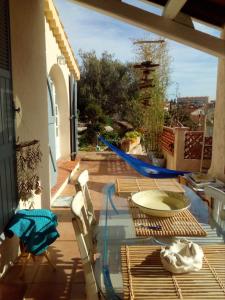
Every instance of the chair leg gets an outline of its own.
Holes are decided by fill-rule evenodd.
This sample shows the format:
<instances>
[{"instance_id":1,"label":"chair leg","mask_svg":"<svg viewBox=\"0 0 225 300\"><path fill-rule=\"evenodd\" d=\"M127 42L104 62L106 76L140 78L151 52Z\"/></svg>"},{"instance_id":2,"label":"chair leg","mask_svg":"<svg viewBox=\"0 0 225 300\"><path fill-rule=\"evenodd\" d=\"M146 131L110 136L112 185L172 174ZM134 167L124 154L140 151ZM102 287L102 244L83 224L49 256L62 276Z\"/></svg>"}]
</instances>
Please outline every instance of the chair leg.
<instances>
[{"instance_id":1,"label":"chair leg","mask_svg":"<svg viewBox=\"0 0 225 300\"><path fill-rule=\"evenodd\" d=\"M24 275L25 269L29 260L30 260L31 257L35 263L36 259L36 256L31 253L27 253L23 252L24 253L21 253L20 257L25 257L25 259L22 265L22 268L19 274L19 276L21 279ZM48 262L51 266L54 271L56 271L56 269L55 265L54 265L49 257L48 253L46 250L44 253L44 256Z\"/></svg>"},{"instance_id":2,"label":"chair leg","mask_svg":"<svg viewBox=\"0 0 225 300\"><path fill-rule=\"evenodd\" d=\"M54 271L56 271L56 269L55 265L54 265L49 257L47 250L46 252L45 250L44 255L48 262L50 264Z\"/></svg>"},{"instance_id":3,"label":"chair leg","mask_svg":"<svg viewBox=\"0 0 225 300\"><path fill-rule=\"evenodd\" d=\"M31 257L31 253L28 253L26 256L26 258L23 264L21 272L20 271L19 276L20 278L24 276L24 272L27 264L29 260Z\"/></svg>"}]
</instances>

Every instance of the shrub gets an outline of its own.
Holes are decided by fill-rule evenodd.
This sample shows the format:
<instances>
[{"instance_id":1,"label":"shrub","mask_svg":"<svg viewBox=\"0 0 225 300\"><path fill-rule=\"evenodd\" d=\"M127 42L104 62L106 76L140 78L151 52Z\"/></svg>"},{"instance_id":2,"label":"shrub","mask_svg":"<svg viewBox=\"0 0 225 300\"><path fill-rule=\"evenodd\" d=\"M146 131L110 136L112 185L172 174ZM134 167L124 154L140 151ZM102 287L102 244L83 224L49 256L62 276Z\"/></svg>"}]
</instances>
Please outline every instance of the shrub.
<instances>
[{"instance_id":1,"label":"shrub","mask_svg":"<svg viewBox=\"0 0 225 300\"><path fill-rule=\"evenodd\" d=\"M110 143L116 146L118 146L120 142L120 138L118 132L114 131L110 132L103 132L102 135L106 141L107 140Z\"/></svg>"},{"instance_id":2,"label":"shrub","mask_svg":"<svg viewBox=\"0 0 225 300\"><path fill-rule=\"evenodd\" d=\"M126 139L135 140L136 138L141 136L141 134L137 131L130 131L126 133L125 136Z\"/></svg>"},{"instance_id":3,"label":"shrub","mask_svg":"<svg viewBox=\"0 0 225 300\"><path fill-rule=\"evenodd\" d=\"M79 149L81 149L87 147L89 143L87 139L86 132L84 133L83 134L79 136Z\"/></svg>"},{"instance_id":4,"label":"shrub","mask_svg":"<svg viewBox=\"0 0 225 300\"><path fill-rule=\"evenodd\" d=\"M100 105L96 103L89 103L85 109L85 113L88 120L91 121L92 124L95 124L99 122L101 123L105 123L105 116Z\"/></svg>"}]
</instances>

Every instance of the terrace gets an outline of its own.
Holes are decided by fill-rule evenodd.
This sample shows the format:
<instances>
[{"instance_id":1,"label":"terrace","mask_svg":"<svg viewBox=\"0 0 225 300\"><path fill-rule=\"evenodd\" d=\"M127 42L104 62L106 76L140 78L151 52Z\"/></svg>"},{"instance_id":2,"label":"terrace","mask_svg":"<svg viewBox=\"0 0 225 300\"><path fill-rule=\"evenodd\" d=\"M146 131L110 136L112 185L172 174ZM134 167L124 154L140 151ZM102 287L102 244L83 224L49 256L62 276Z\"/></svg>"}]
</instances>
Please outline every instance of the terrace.
<instances>
[{"instance_id":1,"label":"terrace","mask_svg":"<svg viewBox=\"0 0 225 300\"><path fill-rule=\"evenodd\" d=\"M72 224L72 216L70 208L52 209L58 217L59 224L58 228L60 236L49 248L50 256L52 261L56 266L56 271L54 272L43 257L38 257L34 263L31 259L25 270L24 277L20 279L19 274L21 270L21 261L14 265L1 282L1 299L33 299L37 300L50 299L54 300L61 299L67 299L69 300L76 299L82 300L86 299L84 278L80 255L75 236L74 230ZM114 183L116 178L121 178L139 175L131 169L122 161L118 160L86 161L81 161L79 171L73 176L76 177L83 170L88 169L90 174L90 182L89 186L93 202L96 215L98 220L100 211L104 206L104 202L102 190L105 185L110 182ZM75 194L74 182L73 181L65 188L71 196Z\"/></svg>"},{"instance_id":2,"label":"terrace","mask_svg":"<svg viewBox=\"0 0 225 300\"><path fill-rule=\"evenodd\" d=\"M13 77L15 101L19 106L16 111L23 111L23 122L17 126L17 135L27 139L36 137L40 140L43 154L42 168L39 174L44 187L40 201L40 206L50 208L51 198L51 189L49 171L49 154L48 119L47 115L48 107L46 76L46 69L50 72L44 57L45 50L45 29L49 27L48 33L52 40L57 39L58 54L64 53L68 67L64 66L64 71L67 77L72 74L77 81L79 77L79 72L69 44L54 11L49 8L48 1L30 1L29 7L26 1L11 1L12 6L10 12L12 27L11 35L13 47L12 56L13 74L9 62L7 71L2 72L6 84L1 81L1 89L5 90L6 85L11 83L10 78ZM203 153L206 159L212 155L212 163L208 173L222 181L225 181L224 157L225 153L224 134L224 108L225 93L224 78L225 55L224 34L224 1L208 0L206 6L204 1L181 1L183 5L178 5L176 1L149 1L161 6L164 12L162 16L157 16L120 1L110 0L106 1L102 0L75 0L81 4L142 28L165 36L218 57L219 61L218 68L217 93L213 142L210 146L209 153ZM52 270L44 258L37 256L35 260L30 260L26 268L22 279L19 275L23 260L17 261L0 280L0 299L87 299L83 268L79 250L71 220L72 216L70 208L52 208L58 217L60 237L48 248L52 262L56 265L56 272ZM90 176L89 186L97 219L100 220L100 212L104 210L105 205L103 189L107 183L115 183L115 179L139 177L137 173L120 160L113 159L110 153L111 160L89 161L81 161L79 172L88 169ZM171 162L170 168L179 169L182 163L190 164L192 160L198 160L198 168L201 143L203 136L202 132L195 135L178 130L174 133L168 127L164 133L166 140L163 145ZM217 38L198 31L193 27L192 18L200 20L221 29L221 38ZM18 239L12 243L9 239L1 247L2 268L3 273L7 254L13 252L14 258L18 253ZM224 206L217 213L223 226L222 233L209 228L209 237L213 243L224 244L224 215ZM210 294L211 299L224 299L224 269L220 270L223 290L218 291L203 291ZM0 196L3 204L2 194L10 201L11 194L6 190L10 186L3 181L6 176L1 174ZM74 186L76 175L61 194L73 195L77 192ZM7 117L2 121L3 135L3 140L11 141L5 134L9 132L9 124ZM3 164L5 174L11 174L5 166L5 153L12 154L13 142L9 151L0 151ZM117 198L116 207L127 213L125 202ZM189 139L194 139L197 148L197 152L189 147ZM180 158L175 155L177 146L182 149ZM210 209L198 198L204 210L210 213ZM114 277L113 281L122 285L122 280ZM127 233L123 226L117 235ZM66 152L70 152L69 135ZM119 264L113 266L113 271L118 271ZM67 129L65 135L69 132L70 125L67 121ZM21 72L24 68L23 80L21 82ZM113 251L111 252L110 260L114 260ZM224 259L216 265L223 265ZM75 94L72 89L67 94ZM126 289L125 298L129 296ZM31 58L28 65L27 57ZM73 148L70 153L74 155ZM64 119L69 120L68 115ZM1 173L3 169L1 164Z\"/></svg>"},{"instance_id":3,"label":"terrace","mask_svg":"<svg viewBox=\"0 0 225 300\"><path fill-rule=\"evenodd\" d=\"M23 278L19 278L18 275L21 270L22 266L20 261L12 267L4 278L1 283L1 295L2 299L33 299L37 300L50 299L66 299L70 300L75 299L87 299L85 288L85 281L80 254L71 220L72 216L70 208L52 208L58 217L59 224L58 228L60 236L48 249L50 254L50 258L57 268L54 272L43 257L37 257L35 261L30 260L25 270ZM105 201L103 192L103 188L109 183L115 183L115 179L143 178L122 161L118 159L112 161L111 154L109 154L109 159L104 155L104 160L86 161L81 160L80 164L80 168L62 193L62 195L74 195L75 192L74 185L77 175L85 169L89 169L90 178L89 187L93 201L95 213L98 221L101 212L105 207ZM118 198L115 202L117 208L120 212L125 209L123 202ZM222 238L217 238L216 243L223 243Z\"/></svg>"}]
</instances>

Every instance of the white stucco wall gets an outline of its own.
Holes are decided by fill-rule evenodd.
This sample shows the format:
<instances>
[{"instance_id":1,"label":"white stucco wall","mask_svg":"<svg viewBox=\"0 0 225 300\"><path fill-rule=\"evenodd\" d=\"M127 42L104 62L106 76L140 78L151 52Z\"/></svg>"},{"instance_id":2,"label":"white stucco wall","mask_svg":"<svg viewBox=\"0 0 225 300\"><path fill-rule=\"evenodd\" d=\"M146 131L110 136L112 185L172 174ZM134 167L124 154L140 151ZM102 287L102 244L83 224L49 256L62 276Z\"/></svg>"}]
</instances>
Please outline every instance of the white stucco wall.
<instances>
[{"instance_id":1,"label":"white stucco wall","mask_svg":"<svg viewBox=\"0 0 225 300\"><path fill-rule=\"evenodd\" d=\"M70 122L69 115L70 117L69 102L69 78L70 72L66 64L64 65L59 65L57 62L57 57L62 55L55 38L52 32L49 27L49 25L45 20L45 26L46 48L46 52L47 74L50 76L54 83L56 91L56 101L58 105L59 109L60 123L59 129L60 139L60 152L62 158L69 158L70 154Z\"/></svg>"},{"instance_id":2,"label":"white stucco wall","mask_svg":"<svg viewBox=\"0 0 225 300\"><path fill-rule=\"evenodd\" d=\"M28 3L27 0L11 0L10 5L11 35L12 74L13 76L13 93L16 104L21 108L21 112L16 117L16 135L20 141L24 141L36 139L40 141L41 150L43 155L40 167L40 178L43 189L42 194L42 201L41 206L48 207L50 202L49 174L48 170L49 160L48 137L48 117L46 71L45 46L45 40L44 5L43 1L30 0Z\"/></svg>"},{"instance_id":3,"label":"white stucco wall","mask_svg":"<svg viewBox=\"0 0 225 300\"><path fill-rule=\"evenodd\" d=\"M49 163L48 134L48 125L46 71L45 46L45 42L44 5L43 0L19 0L9 0L10 8L11 38L12 73L13 91L13 96L17 107L21 108L20 113L16 113L16 136L21 142L24 141L36 139L40 140L41 151L43 155L39 174L41 185L43 189L42 194L35 203L35 207L49 207L50 203ZM0 248L1 261L0 274L6 265L18 255L18 240L15 236L13 239L6 239L2 244Z\"/></svg>"},{"instance_id":4,"label":"white stucco wall","mask_svg":"<svg viewBox=\"0 0 225 300\"><path fill-rule=\"evenodd\" d=\"M15 106L20 109L20 113L16 113L16 136L20 142L33 140L35 139L39 140L42 153L43 154L39 172L40 182L43 189L41 196L35 197L34 208L50 208L50 189L49 158L48 116L47 76L50 75L55 84L58 104L60 110L61 124L60 133L63 137L61 140L61 153L64 158L70 156L70 131L69 108L69 70L67 65L57 65L57 56L62 54L61 53L45 19L44 10L44 0L10 0L11 45L13 94ZM7 239L0 245L0 278L7 265L17 257L19 249L18 244L18 238L14 237L11 239Z\"/></svg>"}]
</instances>

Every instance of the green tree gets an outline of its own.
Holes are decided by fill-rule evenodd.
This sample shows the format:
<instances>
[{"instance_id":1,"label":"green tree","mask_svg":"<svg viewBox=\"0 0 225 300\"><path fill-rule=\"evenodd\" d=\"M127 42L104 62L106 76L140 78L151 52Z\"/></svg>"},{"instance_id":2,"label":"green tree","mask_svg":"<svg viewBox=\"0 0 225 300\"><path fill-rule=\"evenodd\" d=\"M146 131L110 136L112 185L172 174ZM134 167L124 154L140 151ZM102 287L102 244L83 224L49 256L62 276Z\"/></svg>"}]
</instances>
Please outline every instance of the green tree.
<instances>
[{"instance_id":1,"label":"green tree","mask_svg":"<svg viewBox=\"0 0 225 300\"><path fill-rule=\"evenodd\" d=\"M170 62L170 58L168 52L168 47L166 42L162 42L158 43L157 42L147 43L136 41L136 48L137 62L140 63L144 61L150 61L155 64L159 64L159 67L153 72L151 76L153 87L149 87L141 90L140 94L139 101L135 101L136 109L139 113L139 126L144 129L144 134L143 138L145 147L147 151L160 151L160 144L159 139L163 129L164 121L164 102L166 98L166 91L169 84ZM144 106L141 99L147 99L147 104L146 102Z\"/></svg>"},{"instance_id":2,"label":"green tree","mask_svg":"<svg viewBox=\"0 0 225 300\"><path fill-rule=\"evenodd\" d=\"M138 93L137 77L133 70L132 64L127 63L123 63L116 59L110 54L106 52L103 53L99 59L95 52L86 52L80 51L81 64L80 68L81 72L81 79L78 85L78 108L80 112L80 119L86 121L90 121L91 115L87 113L87 108L91 103L97 105L101 108L103 114L107 116L119 118L126 118L133 98L137 97Z\"/></svg>"}]
</instances>

